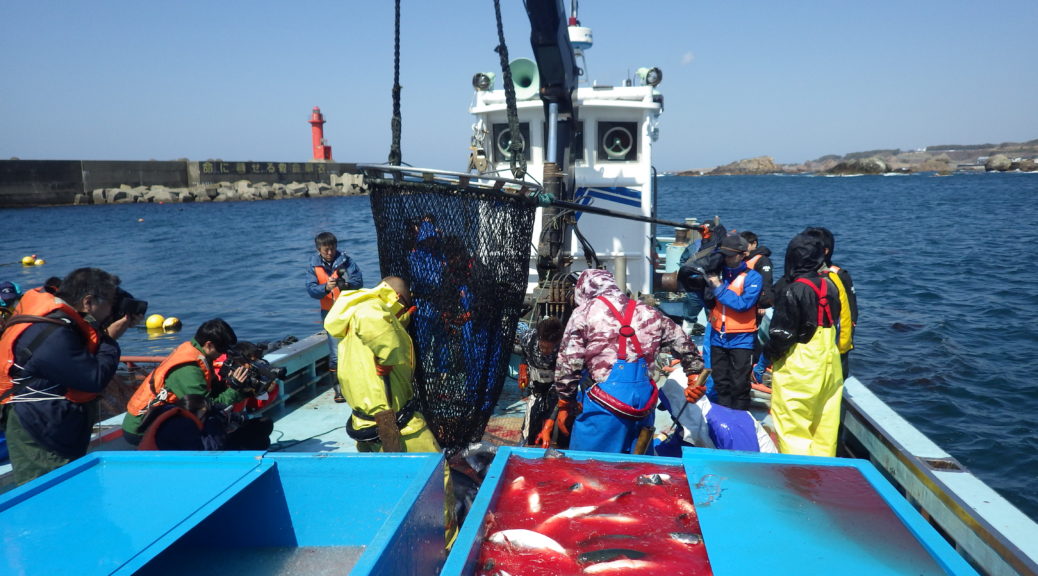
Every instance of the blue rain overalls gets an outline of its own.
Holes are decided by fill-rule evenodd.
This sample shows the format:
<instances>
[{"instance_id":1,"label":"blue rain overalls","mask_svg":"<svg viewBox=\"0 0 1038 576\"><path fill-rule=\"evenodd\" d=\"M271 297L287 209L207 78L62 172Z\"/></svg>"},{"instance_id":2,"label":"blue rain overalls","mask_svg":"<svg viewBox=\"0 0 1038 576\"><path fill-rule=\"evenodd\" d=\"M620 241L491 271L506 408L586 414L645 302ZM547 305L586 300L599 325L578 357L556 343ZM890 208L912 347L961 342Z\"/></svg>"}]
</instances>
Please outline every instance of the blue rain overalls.
<instances>
[{"instance_id":1,"label":"blue rain overalls","mask_svg":"<svg viewBox=\"0 0 1038 576\"><path fill-rule=\"evenodd\" d=\"M654 426L654 411L658 397L658 389L649 376L647 362L643 355L642 348L630 323L637 303L633 300L629 300L622 314L607 300L599 295L598 299L606 304L621 325L618 341L618 358L605 381L581 387L578 397L584 408L576 418L573 426L569 449L613 453L632 453L641 429ZM633 362L626 361L628 339L638 354L637 360ZM585 383L590 380L585 372Z\"/></svg>"}]
</instances>

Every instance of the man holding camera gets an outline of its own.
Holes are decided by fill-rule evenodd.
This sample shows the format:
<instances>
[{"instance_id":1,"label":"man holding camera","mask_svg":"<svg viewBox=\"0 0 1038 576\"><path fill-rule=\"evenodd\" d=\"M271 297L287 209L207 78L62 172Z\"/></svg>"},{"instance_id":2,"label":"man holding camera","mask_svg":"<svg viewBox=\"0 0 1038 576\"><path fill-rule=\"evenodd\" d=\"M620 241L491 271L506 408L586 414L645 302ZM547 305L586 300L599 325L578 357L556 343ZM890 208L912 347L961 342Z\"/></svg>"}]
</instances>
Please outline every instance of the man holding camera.
<instances>
[{"instance_id":1,"label":"man holding camera","mask_svg":"<svg viewBox=\"0 0 1038 576\"><path fill-rule=\"evenodd\" d=\"M718 250L724 256L724 265L719 274L709 270L706 276L710 330L710 363L716 396L716 403L737 410L748 410L750 405L750 376L752 368L752 355L758 325L757 304L762 291L763 279L759 273L747 267L745 261L749 247L748 242L739 235L724 237Z\"/></svg>"},{"instance_id":2,"label":"man holding camera","mask_svg":"<svg viewBox=\"0 0 1038 576\"><path fill-rule=\"evenodd\" d=\"M6 324L0 340L0 415L9 448L15 481L23 484L86 454L92 427L99 415L98 396L116 373L121 351L116 341L130 326L141 321L141 314L121 315L117 312L119 278L97 268L79 268L63 279L56 294L43 290L28 290Z\"/></svg>"},{"instance_id":3,"label":"man holding camera","mask_svg":"<svg viewBox=\"0 0 1038 576\"><path fill-rule=\"evenodd\" d=\"M341 291L360 289L363 285L363 278L359 267L353 259L337 249L337 238L331 232L321 232L315 238L316 253L311 255L308 267L307 288L308 293L312 298L320 300L322 325ZM327 338L330 353L328 366L331 373L337 371L337 354L338 340L329 334ZM346 402L336 386L335 401L339 403Z\"/></svg>"},{"instance_id":4,"label":"man holding camera","mask_svg":"<svg viewBox=\"0 0 1038 576\"><path fill-rule=\"evenodd\" d=\"M247 392L222 383L217 379L213 365L213 361L237 343L237 337L232 328L222 319L216 318L204 322L196 332L193 340L181 344L148 375L128 402L123 424L124 437L131 445L139 445L148 425L154 421L153 412L172 404L186 409L189 397L200 397L212 404L230 405L246 397ZM241 382L247 382L250 368L248 364L241 364L231 374L231 379Z\"/></svg>"}]
</instances>

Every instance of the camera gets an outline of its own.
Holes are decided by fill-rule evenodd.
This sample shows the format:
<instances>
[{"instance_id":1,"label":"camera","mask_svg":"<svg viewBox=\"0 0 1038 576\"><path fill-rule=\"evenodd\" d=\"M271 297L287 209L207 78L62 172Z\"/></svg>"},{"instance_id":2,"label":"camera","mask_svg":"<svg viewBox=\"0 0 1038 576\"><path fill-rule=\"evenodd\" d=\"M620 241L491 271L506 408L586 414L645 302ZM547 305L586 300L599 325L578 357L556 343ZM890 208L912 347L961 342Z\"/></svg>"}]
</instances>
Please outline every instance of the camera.
<instances>
[{"instance_id":1,"label":"camera","mask_svg":"<svg viewBox=\"0 0 1038 576\"><path fill-rule=\"evenodd\" d=\"M713 275L719 275L724 267L724 256L721 252L715 251L686 264L679 269L678 274L678 282L689 292L696 292L704 290L706 286L706 276Z\"/></svg>"},{"instance_id":2,"label":"camera","mask_svg":"<svg viewBox=\"0 0 1038 576\"><path fill-rule=\"evenodd\" d=\"M139 315L143 316L147 312L148 302L146 301L134 299L130 293L118 286L113 306L112 319L114 322L127 316Z\"/></svg>"},{"instance_id":3,"label":"camera","mask_svg":"<svg viewBox=\"0 0 1038 576\"><path fill-rule=\"evenodd\" d=\"M341 266L334 271L334 278L337 288L341 291L348 290L348 274L347 270L345 266Z\"/></svg>"},{"instance_id":4,"label":"camera","mask_svg":"<svg viewBox=\"0 0 1038 576\"><path fill-rule=\"evenodd\" d=\"M219 373L220 378L229 384L232 388L253 393L260 393L265 390L276 380L285 378L288 370L284 367L272 367L268 361L261 358L261 348L249 342L240 342L229 351ZM241 365L250 365L251 369L244 381L238 381L230 375Z\"/></svg>"}]
</instances>

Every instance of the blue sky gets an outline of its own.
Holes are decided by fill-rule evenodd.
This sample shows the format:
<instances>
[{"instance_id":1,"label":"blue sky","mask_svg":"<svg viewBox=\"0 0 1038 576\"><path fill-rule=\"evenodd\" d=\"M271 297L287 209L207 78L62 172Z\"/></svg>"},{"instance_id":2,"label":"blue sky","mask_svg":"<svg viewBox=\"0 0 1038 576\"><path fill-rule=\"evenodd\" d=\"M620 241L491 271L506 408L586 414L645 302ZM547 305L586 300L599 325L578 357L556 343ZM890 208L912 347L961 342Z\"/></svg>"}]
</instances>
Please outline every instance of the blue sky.
<instances>
[{"instance_id":1,"label":"blue sky","mask_svg":"<svg viewBox=\"0 0 1038 576\"><path fill-rule=\"evenodd\" d=\"M962 1L817 1L583 0L579 19L594 32L595 45L587 54L589 79L616 85L640 66L660 66L666 105L655 162L660 170L698 169L765 154L785 163L871 149L1038 139L1038 75L1034 74L1038 43L1038 1L1008 0L988 4ZM0 5L0 158L157 160L198 159L303 161L311 157L309 111L319 105L327 118L326 135L339 162L384 162L389 150L393 59L393 4L392 0L287 2L94 0L90 2L7 0ZM403 160L414 166L464 170L470 131L471 76L479 70L499 72L492 0L402 0ZM520 0L501 0L510 57L531 57L528 24Z\"/></svg>"}]
</instances>

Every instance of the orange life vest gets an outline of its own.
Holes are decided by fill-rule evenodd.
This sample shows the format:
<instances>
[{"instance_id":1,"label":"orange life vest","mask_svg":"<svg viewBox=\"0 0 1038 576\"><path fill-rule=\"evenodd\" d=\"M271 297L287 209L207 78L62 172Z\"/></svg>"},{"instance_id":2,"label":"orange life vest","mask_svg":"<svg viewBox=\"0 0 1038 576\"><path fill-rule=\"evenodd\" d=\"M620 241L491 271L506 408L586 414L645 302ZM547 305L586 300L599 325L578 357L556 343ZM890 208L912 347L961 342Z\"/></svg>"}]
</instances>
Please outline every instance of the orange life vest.
<instances>
[{"instance_id":1,"label":"orange life vest","mask_svg":"<svg viewBox=\"0 0 1038 576\"><path fill-rule=\"evenodd\" d=\"M757 320L756 305L746 310L739 311L728 308L719 301L710 311L709 319L713 328L720 333L738 333L755 332L757 328ZM728 289L738 295L742 295L746 274L745 270L730 282Z\"/></svg>"},{"instance_id":2,"label":"orange life vest","mask_svg":"<svg viewBox=\"0 0 1038 576\"><path fill-rule=\"evenodd\" d=\"M178 406L174 406L156 417L153 421L149 423L138 447L138 450L159 450L156 439L157 431L164 422L174 417L186 417L192 420L199 430L203 430L203 423L195 414L185 409Z\"/></svg>"},{"instance_id":3,"label":"orange life vest","mask_svg":"<svg viewBox=\"0 0 1038 576\"><path fill-rule=\"evenodd\" d=\"M201 368L206 381L207 391L212 387L213 373L204 355L190 342L184 342L179 346L148 375L132 396L127 405L127 412L132 415L139 416L144 415L151 406L157 403L173 404L177 399L176 395L165 388L165 380L170 372L184 365L195 364Z\"/></svg>"},{"instance_id":4,"label":"orange life vest","mask_svg":"<svg viewBox=\"0 0 1038 576\"><path fill-rule=\"evenodd\" d=\"M14 366L16 341L29 326L39 321L17 322L18 315L46 317L60 311L84 337L88 352L93 355L97 353L101 337L98 331L92 326L72 307L52 294L41 290L30 290L25 292L15 309L15 314L8 319L8 323L0 339L0 404L8 402L17 396L11 371ZM75 403L86 403L96 398L99 394L70 389L66 389L65 398Z\"/></svg>"},{"instance_id":5,"label":"orange life vest","mask_svg":"<svg viewBox=\"0 0 1038 576\"><path fill-rule=\"evenodd\" d=\"M340 289L336 287L326 294L320 301L321 309L326 311L330 310L335 301L338 297L340 293ZM330 276L325 270L323 266L317 265L314 269L318 284L325 285L330 281L337 278L337 274L333 272Z\"/></svg>"},{"instance_id":6,"label":"orange life vest","mask_svg":"<svg viewBox=\"0 0 1038 576\"><path fill-rule=\"evenodd\" d=\"M758 254L753 256L745 261L747 268L751 270L755 269L756 263L762 258L763 254Z\"/></svg>"}]
</instances>

